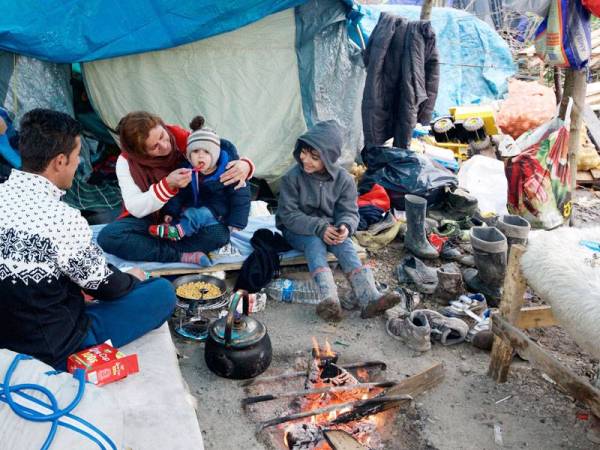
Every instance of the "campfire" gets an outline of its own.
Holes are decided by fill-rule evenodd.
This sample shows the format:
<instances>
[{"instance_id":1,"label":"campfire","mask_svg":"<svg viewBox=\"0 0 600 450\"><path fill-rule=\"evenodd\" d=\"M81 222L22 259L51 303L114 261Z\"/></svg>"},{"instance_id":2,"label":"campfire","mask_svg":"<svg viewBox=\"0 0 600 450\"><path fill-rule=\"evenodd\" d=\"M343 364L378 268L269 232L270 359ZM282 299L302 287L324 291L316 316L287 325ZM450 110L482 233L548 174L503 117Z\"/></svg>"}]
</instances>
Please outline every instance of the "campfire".
<instances>
[{"instance_id":1,"label":"campfire","mask_svg":"<svg viewBox=\"0 0 600 450\"><path fill-rule=\"evenodd\" d=\"M322 348L314 338L312 351L305 362L306 370L269 377L262 377L246 383L249 387L277 381L281 384L290 384L294 379L304 381L296 390L289 388L278 394L257 395L246 398L243 402L244 406L255 407L266 402L279 400L278 407L266 408L259 419L259 430L268 432L271 436L270 443L279 449L296 450L336 450L334 439L349 440L367 449L384 449L382 434L388 415L383 412L396 410L399 406L410 403L411 397L401 390L397 392L392 388L402 383L393 381L375 381L374 375L385 369L385 364L380 361L370 361L348 364L338 363L339 355L333 351L327 340ZM271 418L262 421L264 415Z\"/></svg>"},{"instance_id":2,"label":"campfire","mask_svg":"<svg viewBox=\"0 0 600 450\"><path fill-rule=\"evenodd\" d=\"M285 426L284 433L284 443L289 450L306 449L327 450L331 449L325 438L323 432L327 430L342 430L367 447L373 449L383 448L377 429L377 419L375 415L364 416L353 413L353 403L375 397L384 389L368 386L368 372L364 369L357 371L358 377L354 376L347 370L337 364L338 354L333 352L327 339L322 350L315 338L313 338L312 358L309 363L309 368L304 388L309 391L317 390L322 392L307 395L299 399L300 412L326 410L326 412L310 416L307 420ZM360 373L364 378L359 381Z\"/></svg>"}]
</instances>

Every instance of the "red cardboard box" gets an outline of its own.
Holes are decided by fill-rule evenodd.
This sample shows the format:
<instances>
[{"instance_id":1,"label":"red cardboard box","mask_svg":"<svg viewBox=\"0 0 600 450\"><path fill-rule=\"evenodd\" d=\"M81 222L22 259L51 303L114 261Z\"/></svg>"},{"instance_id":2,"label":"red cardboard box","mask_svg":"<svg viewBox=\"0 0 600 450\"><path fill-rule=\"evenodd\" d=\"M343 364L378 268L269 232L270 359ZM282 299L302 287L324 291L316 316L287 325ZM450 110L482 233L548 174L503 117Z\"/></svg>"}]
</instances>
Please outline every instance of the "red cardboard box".
<instances>
[{"instance_id":1,"label":"red cardboard box","mask_svg":"<svg viewBox=\"0 0 600 450\"><path fill-rule=\"evenodd\" d=\"M73 373L78 368L85 371L87 381L99 386L121 379L128 375L139 371L137 354L129 355L124 354L107 343L103 343L71 355L67 359L67 369L69 373Z\"/></svg>"}]
</instances>

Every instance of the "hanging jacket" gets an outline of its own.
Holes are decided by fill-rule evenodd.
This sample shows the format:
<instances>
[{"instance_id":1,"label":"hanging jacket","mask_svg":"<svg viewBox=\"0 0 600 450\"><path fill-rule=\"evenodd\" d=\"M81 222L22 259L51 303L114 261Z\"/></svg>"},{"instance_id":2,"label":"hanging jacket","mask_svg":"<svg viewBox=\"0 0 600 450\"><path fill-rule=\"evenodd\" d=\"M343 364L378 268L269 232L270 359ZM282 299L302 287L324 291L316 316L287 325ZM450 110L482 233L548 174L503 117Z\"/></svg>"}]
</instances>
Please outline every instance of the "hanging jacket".
<instances>
[{"instance_id":1,"label":"hanging jacket","mask_svg":"<svg viewBox=\"0 0 600 450\"><path fill-rule=\"evenodd\" d=\"M434 107L439 83L439 62L435 34L429 21L411 21L383 12L370 37L364 57L367 68L367 75L362 104L363 131L366 148L383 144L390 138L394 137L394 147L408 148L413 130L417 122L426 125L430 122Z\"/></svg>"}]
</instances>

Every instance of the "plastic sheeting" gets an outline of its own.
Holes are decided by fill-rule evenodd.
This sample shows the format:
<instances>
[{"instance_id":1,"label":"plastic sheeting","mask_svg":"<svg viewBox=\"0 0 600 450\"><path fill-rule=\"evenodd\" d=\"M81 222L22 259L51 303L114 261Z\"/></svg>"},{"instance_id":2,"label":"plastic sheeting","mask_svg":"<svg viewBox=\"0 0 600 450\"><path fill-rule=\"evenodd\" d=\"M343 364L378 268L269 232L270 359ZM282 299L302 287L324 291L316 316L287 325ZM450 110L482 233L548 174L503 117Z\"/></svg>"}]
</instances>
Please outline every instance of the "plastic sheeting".
<instances>
[{"instance_id":1,"label":"plastic sheeting","mask_svg":"<svg viewBox=\"0 0 600 450\"><path fill-rule=\"evenodd\" d=\"M437 45L440 57L440 78L439 89L434 112L434 116L447 115L449 107L468 104L479 101L484 102L500 98L507 92L507 79L514 75L516 70L508 45L490 26L468 13L450 8L433 8L431 21L437 36ZM401 5L372 5L361 10L366 14L361 23L365 31L369 35L377 23L381 11L392 13L414 20L419 20L420 7Z\"/></svg>"},{"instance_id":2,"label":"plastic sheeting","mask_svg":"<svg viewBox=\"0 0 600 450\"><path fill-rule=\"evenodd\" d=\"M13 115L14 125L18 130L19 122L24 114L34 108L47 108L62 112L74 117L72 89L70 84L71 70L70 65L52 63L13 53L0 51L0 104ZM82 179L87 178L92 171L90 155L91 150L88 141L82 139L81 159L79 174Z\"/></svg>"},{"instance_id":3,"label":"plastic sheeting","mask_svg":"<svg viewBox=\"0 0 600 450\"><path fill-rule=\"evenodd\" d=\"M269 15L300 4L307 0L154 0L150 2L143 0L72 0L67 2L60 0L45 0L42 7L37 1L19 1L3 2L0 17L0 49L6 50L55 62L89 61L173 47L192 42L239 28Z\"/></svg>"},{"instance_id":4,"label":"plastic sheeting","mask_svg":"<svg viewBox=\"0 0 600 450\"><path fill-rule=\"evenodd\" d=\"M375 183L385 188L390 198L393 208L404 210L404 196L409 193L426 198L429 206L434 206L443 200L444 191L446 187L456 187L458 183L457 177L447 170L432 163L430 159L411 150L392 147L375 146L363 151L361 155L367 166L367 170L360 181L358 189L361 194L370 191Z\"/></svg>"},{"instance_id":5,"label":"plastic sheeting","mask_svg":"<svg viewBox=\"0 0 600 450\"><path fill-rule=\"evenodd\" d=\"M256 164L256 176L274 182L293 164L292 151L297 138L307 129L307 125L325 119L337 119L347 130L342 162L352 162L362 144L362 130L360 118L360 102L364 80L364 70L348 39L345 24L345 4L337 0L313 0L304 8L286 10L235 31L168 50L86 63L82 65L87 89L95 109L107 125L114 129L122 115L134 110L147 110L158 114L167 122L186 126L194 115L201 114L219 134L235 143L241 155L251 158Z\"/></svg>"},{"instance_id":6,"label":"plastic sheeting","mask_svg":"<svg viewBox=\"0 0 600 450\"><path fill-rule=\"evenodd\" d=\"M186 126L195 115L202 114L217 133L234 143L241 154L252 159L256 165L256 176L264 177L282 173L293 160L292 151L296 138L306 130L302 110L297 60L295 54L293 9L289 9L238 30L168 50L86 63L82 67L87 89L95 109L108 126L115 128L121 117L133 110L147 110L158 114L167 122Z\"/></svg>"},{"instance_id":7,"label":"plastic sheeting","mask_svg":"<svg viewBox=\"0 0 600 450\"><path fill-rule=\"evenodd\" d=\"M346 130L344 145L340 162L347 165L355 161L356 153L363 145L361 110L362 95L366 74L360 49L349 39L346 24L346 9L339 1L312 1L296 8L296 43L300 72L303 112L308 127L321 120L336 119Z\"/></svg>"}]
</instances>

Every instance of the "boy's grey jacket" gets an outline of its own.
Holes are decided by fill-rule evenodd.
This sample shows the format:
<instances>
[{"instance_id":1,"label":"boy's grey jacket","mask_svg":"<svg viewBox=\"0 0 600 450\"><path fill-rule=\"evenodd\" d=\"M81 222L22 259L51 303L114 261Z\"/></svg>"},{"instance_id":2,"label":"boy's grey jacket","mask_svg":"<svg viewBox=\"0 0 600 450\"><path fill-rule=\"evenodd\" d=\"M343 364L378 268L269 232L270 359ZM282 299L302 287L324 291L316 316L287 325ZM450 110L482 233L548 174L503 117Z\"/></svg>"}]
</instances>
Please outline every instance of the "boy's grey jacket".
<instances>
[{"instance_id":1,"label":"boy's grey jacket","mask_svg":"<svg viewBox=\"0 0 600 450\"><path fill-rule=\"evenodd\" d=\"M359 220L356 185L351 175L336 162L340 156L343 142L342 130L336 121L330 120L318 123L298 139L294 151L294 156L298 163L284 175L281 182L276 222L278 228L285 229L298 234L322 236L329 224L336 226L346 224L351 235L356 231ZM304 171L299 156L304 142L318 151L328 173L322 174L309 174Z\"/></svg>"}]
</instances>

